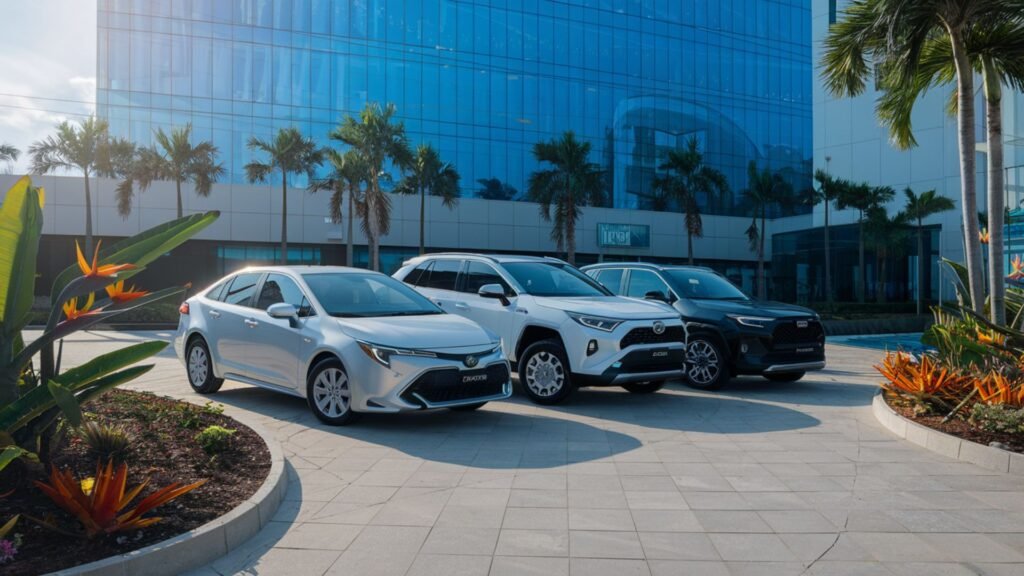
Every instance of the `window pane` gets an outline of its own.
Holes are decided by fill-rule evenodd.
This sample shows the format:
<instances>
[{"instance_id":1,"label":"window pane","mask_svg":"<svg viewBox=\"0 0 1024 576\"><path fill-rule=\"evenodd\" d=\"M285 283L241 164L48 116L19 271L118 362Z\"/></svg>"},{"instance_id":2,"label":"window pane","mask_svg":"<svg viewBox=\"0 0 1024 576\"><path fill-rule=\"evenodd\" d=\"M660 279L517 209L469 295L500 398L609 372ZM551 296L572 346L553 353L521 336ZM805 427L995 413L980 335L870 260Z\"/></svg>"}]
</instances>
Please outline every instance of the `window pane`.
<instances>
[{"instance_id":1,"label":"window pane","mask_svg":"<svg viewBox=\"0 0 1024 576\"><path fill-rule=\"evenodd\" d=\"M619 294L621 286L621 280L625 269L612 269L610 270L603 270L598 273L597 278L598 281L607 288L614 293Z\"/></svg>"},{"instance_id":2,"label":"window pane","mask_svg":"<svg viewBox=\"0 0 1024 576\"><path fill-rule=\"evenodd\" d=\"M237 275L222 299L227 303L250 307L252 298L255 292L256 285L262 273L245 273Z\"/></svg>"},{"instance_id":3,"label":"window pane","mask_svg":"<svg viewBox=\"0 0 1024 576\"><path fill-rule=\"evenodd\" d=\"M424 288L429 288L445 290L455 290L457 275L462 263L460 260L439 260L434 262L434 265L425 284L421 284Z\"/></svg>"},{"instance_id":4,"label":"window pane","mask_svg":"<svg viewBox=\"0 0 1024 576\"><path fill-rule=\"evenodd\" d=\"M281 274L269 274L264 282L260 292L256 307L262 310L266 310L269 306L279 303L285 303L290 304L298 310L303 304L303 294L293 280Z\"/></svg>"},{"instance_id":5,"label":"window pane","mask_svg":"<svg viewBox=\"0 0 1024 576\"><path fill-rule=\"evenodd\" d=\"M506 294L511 293L511 288L495 270L488 265L479 262L471 261L468 265L465 273L461 291L468 293L477 294L482 286L490 284L497 284L501 285Z\"/></svg>"},{"instance_id":6,"label":"window pane","mask_svg":"<svg viewBox=\"0 0 1024 576\"><path fill-rule=\"evenodd\" d=\"M667 295L668 289L664 282L658 276L652 272L644 270L632 270L629 277L627 296L635 298L644 298L646 294L653 291L657 291Z\"/></svg>"}]
</instances>

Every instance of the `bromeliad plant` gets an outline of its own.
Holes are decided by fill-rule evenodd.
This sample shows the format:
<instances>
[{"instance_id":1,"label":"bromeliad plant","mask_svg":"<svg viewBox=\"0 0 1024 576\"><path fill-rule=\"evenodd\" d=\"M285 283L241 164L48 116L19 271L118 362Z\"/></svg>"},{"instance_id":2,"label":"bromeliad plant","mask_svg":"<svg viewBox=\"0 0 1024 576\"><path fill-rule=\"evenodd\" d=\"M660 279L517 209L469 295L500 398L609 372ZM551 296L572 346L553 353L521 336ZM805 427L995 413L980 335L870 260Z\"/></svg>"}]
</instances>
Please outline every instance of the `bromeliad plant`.
<instances>
[{"instance_id":1,"label":"bromeliad plant","mask_svg":"<svg viewBox=\"0 0 1024 576\"><path fill-rule=\"evenodd\" d=\"M883 388L914 403L915 410L926 412L933 403L948 409L952 408L970 385L970 379L953 370L940 366L938 362L927 354L916 358L905 352L888 352L881 365L875 366L885 379Z\"/></svg>"},{"instance_id":2,"label":"bromeliad plant","mask_svg":"<svg viewBox=\"0 0 1024 576\"><path fill-rule=\"evenodd\" d=\"M210 225L220 215L216 212L193 215L166 223L103 249L98 245L89 258L78 249L78 262L57 275L51 293L51 311L41 335L26 344L21 334L29 320L34 294L36 260L43 222L44 190L33 186L28 176L20 178L7 194L0 211L0 450L0 471L17 458L47 462L50 446L61 428L58 423L60 414L75 428L83 419L79 405L150 370L152 365L132 366L164 349L165 342L143 342L98 357L78 367L61 372L59 353L54 355L54 345L71 334L129 310L181 294L187 285L148 292L125 287L124 281L145 269L147 265ZM41 357L38 366L33 365L33 356Z\"/></svg>"}]
</instances>

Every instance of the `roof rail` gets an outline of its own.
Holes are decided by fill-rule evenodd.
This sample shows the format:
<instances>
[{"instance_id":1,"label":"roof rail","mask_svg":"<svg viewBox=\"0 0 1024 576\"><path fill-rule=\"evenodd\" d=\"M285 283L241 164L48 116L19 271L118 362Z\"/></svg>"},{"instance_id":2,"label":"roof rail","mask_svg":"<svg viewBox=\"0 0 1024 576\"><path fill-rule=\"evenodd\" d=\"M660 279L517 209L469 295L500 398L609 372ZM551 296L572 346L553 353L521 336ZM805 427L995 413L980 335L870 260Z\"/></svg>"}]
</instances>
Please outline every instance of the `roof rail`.
<instances>
[{"instance_id":1,"label":"roof rail","mask_svg":"<svg viewBox=\"0 0 1024 576\"><path fill-rule=\"evenodd\" d=\"M486 254L473 253L469 252L434 252L423 254L413 258L417 258L439 256L448 256L471 257L483 258L493 262L498 261L493 257Z\"/></svg>"}]
</instances>

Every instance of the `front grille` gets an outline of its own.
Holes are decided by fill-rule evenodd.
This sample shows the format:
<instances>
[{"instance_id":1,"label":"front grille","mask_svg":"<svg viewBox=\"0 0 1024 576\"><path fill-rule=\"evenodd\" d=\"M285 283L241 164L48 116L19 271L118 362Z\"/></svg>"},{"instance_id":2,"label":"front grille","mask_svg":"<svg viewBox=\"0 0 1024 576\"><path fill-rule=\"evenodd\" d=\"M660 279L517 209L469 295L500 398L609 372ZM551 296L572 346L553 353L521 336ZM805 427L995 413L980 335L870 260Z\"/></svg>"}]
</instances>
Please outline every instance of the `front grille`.
<instances>
[{"instance_id":1,"label":"front grille","mask_svg":"<svg viewBox=\"0 0 1024 576\"><path fill-rule=\"evenodd\" d=\"M489 397L501 394L509 378L508 366L504 362L495 364L482 369L461 371L455 368L449 368L429 371L420 376L402 395L403 399L416 404L423 404L417 396L433 404ZM485 375L487 379L473 382L464 382L464 378Z\"/></svg>"},{"instance_id":2,"label":"front grille","mask_svg":"<svg viewBox=\"0 0 1024 576\"><path fill-rule=\"evenodd\" d=\"M772 335L772 340L773 348L798 346L805 345L817 345L823 343L824 335L820 322L811 320L807 322L807 327L798 327L796 321L787 321L779 323L775 328Z\"/></svg>"},{"instance_id":3,"label":"front grille","mask_svg":"<svg viewBox=\"0 0 1024 576\"><path fill-rule=\"evenodd\" d=\"M666 326L663 334L656 334L651 327L634 328L623 337L620 342L620 349L624 349L634 345L676 343L682 343L685 339L685 334L683 326Z\"/></svg>"}]
</instances>

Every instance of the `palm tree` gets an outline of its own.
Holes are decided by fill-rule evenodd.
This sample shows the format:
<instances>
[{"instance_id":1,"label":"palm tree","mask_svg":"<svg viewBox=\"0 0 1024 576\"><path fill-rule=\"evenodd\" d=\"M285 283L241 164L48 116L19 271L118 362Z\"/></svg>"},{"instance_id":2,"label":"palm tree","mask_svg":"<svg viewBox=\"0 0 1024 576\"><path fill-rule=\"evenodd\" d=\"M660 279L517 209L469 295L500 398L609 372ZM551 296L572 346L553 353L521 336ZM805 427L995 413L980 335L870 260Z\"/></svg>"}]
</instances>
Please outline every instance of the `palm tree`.
<instances>
[{"instance_id":1,"label":"palm tree","mask_svg":"<svg viewBox=\"0 0 1024 576\"><path fill-rule=\"evenodd\" d=\"M893 216L889 216L884 205L876 205L871 207L866 211L865 226L868 242L875 253L876 265L878 272L876 276L876 299L878 303L884 304L887 300L887 265L890 259L899 257L905 252L907 231L906 226L907 215L901 211Z\"/></svg>"},{"instance_id":2,"label":"palm tree","mask_svg":"<svg viewBox=\"0 0 1024 576\"><path fill-rule=\"evenodd\" d=\"M31 159L31 171L35 174L44 174L68 170L78 170L84 178L85 204L85 235L86 253L91 253L93 242L93 223L90 178L94 176L116 176L121 173L130 161L125 155L134 153L134 146L124 140L110 138L107 121L90 116L74 125L66 120L56 125L56 133L32 144L29 148ZM115 165L121 168L115 171Z\"/></svg>"},{"instance_id":3,"label":"palm tree","mask_svg":"<svg viewBox=\"0 0 1024 576\"><path fill-rule=\"evenodd\" d=\"M157 145L139 150L132 178L142 192L147 190L153 181L160 180L172 181L176 184L177 218L183 217L182 184L187 182L192 184L196 195L207 198L211 192L212 184L225 174L225 166L216 162L219 152L217 147L208 141L202 141L194 145L190 142L191 124L186 124L183 128L173 128L168 135L162 128L158 128L153 132ZM127 187L118 197L119 213L125 216L131 211L132 189Z\"/></svg>"},{"instance_id":4,"label":"palm tree","mask_svg":"<svg viewBox=\"0 0 1024 576\"><path fill-rule=\"evenodd\" d=\"M383 107L376 103L368 103L360 113L358 119L346 115L340 126L331 131L330 138L344 142L359 154L365 163L367 186L363 196L363 201L358 207L368 241L370 266L375 271L379 269L379 248L380 236L390 233L390 218L391 202L389 196L381 189L381 180L391 181L390 173L384 170L386 161L403 170L411 164L412 156L402 122L392 122L397 109L393 104L389 103Z\"/></svg>"},{"instance_id":5,"label":"palm tree","mask_svg":"<svg viewBox=\"0 0 1024 576\"><path fill-rule=\"evenodd\" d=\"M560 138L534 144L532 152L537 161L552 164L552 168L536 171L531 174L528 185L528 198L539 204L541 216L547 221L553 221L551 237L556 243L558 251L566 250L568 263L575 264L576 241L576 226L583 206L603 203L603 173L596 164L589 162L591 143L578 141L572 131L567 131Z\"/></svg>"},{"instance_id":6,"label":"palm tree","mask_svg":"<svg viewBox=\"0 0 1024 576\"><path fill-rule=\"evenodd\" d=\"M428 195L440 197L444 206L451 210L458 204L460 175L450 163L442 162L436 150L428 144L422 144L417 149L407 174L399 183L395 191L405 194L419 194L420 206L419 252L422 256L425 252L425 240L424 236L425 220L425 197Z\"/></svg>"},{"instance_id":7,"label":"palm tree","mask_svg":"<svg viewBox=\"0 0 1024 576\"><path fill-rule=\"evenodd\" d=\"M758 256L757 281L757 298L762 300L766 298L766 282L764 270L765 227L767 216L767 209L769 205L784 205L792 199L793 192L791 184L779 174L767 168L758 171L755 161L750 161L748 168L748 174L749 182L748 187L744 192L744 196L753 209L752 223L746 232L751 250L757 252Z\"/></svg>"},{"instance_id":8,"label":"palm tree","mask_svg":"<svg viewBox=\"0 0 1024 576\"><path fill-rule=\"evenodd\" d=\"M353 223L357 205L362 205L362 193L361 186L367 179L365 164L357 152L353 150L349 150L343 153L331 148L325 150L326 158L332 167L332 171L327 178L314 181L308 189L312 192L328 190L332 192L329 202L330 217L333 223L341 223L343 218L342 209L343 195L347 190L348 202L348 216L346 262L347 266L353 266L354 248L354 228Z\"/></svg>"},{"instance_id":9,"label":"palm tree","mask_svg":"<svg viewBox=\"0 0 1024 576\"><path fill-rule=\"evenodd\" d=\"M865 183L859 183L841 189L837 200L837 208L841 210L850 208L858 210L858 261L859 271L857 283L857 294L858 302L862 303L866 302L866 282L867 274L865 260L865 228L866 216L870 210L888 203L895 196L895 191L889 186L873 187Z\"/></svg>"},{"instance_id":10,"label":"palm tree","mask_svg":"<svg viewBox=\"0 0 1024 576\"><path fill-rule=\"evenodd\" d=\"M728 183L723 173L705 164L696 138L690 138L685 148L670 150L665 161L659 166L659 170L666 170L668 174L657 176L653 182L657 198L670 198L684 211L688 245L688 263L694 265L693 248L693 237L703 237L702 222L698 194L704 194L709 202L713 196L728 193Z\"/></svg>"},{"instance_id":11,"label":"palm tree","mask_svg":"<svg viewBox=\"0 0 1024 576\"><path fill-rule=\"evenodd\" d=\"M937 194L935 190L929 190L918 195L909 187L904 190L906 201L904 212L907 218L916 223L918 266L918 274L916 302L916 311L918 315L922 314L923 289L924 277L926 270L924 255L923 232L923 220L933 215L955 209L955 204L951 199Z\"/></svg>"},{"instance_id":12,"label":"palm tree","mask_svg":"<svg viewBox=\"0 0 1024 576\"><path fill-rule=\"evenodd\" d=\"M483 187L477 192L477 197L482 199L510 201L515 199L518 194L518 190L506 182L502 182L499 178L486 178L476 180Z\"/></svg>"},{"instance_id":13,"label":"palm tree","mask_svg":"<svg viewBox=\"0 0 1024 576\"><path fill-rule=\"evenodd\" d=\"M975 151L974 70L966 44L971 34L995 16L1019 14L1024 10L1024 0L858 0L847 7L841 20L830 27L822 62L826 88L836 96L855 96L864 92L867 79L874 77L874 64L881 71L885 88L898 90L913 86L929 41L944 37L948 40L955 74L961 180L961 206L976 207ZM969 285L975 312L981 313L984 299L982 254L977 225L971 210L964 208L963 217Z\"/></svg>"},{"instance_id":14,"label":"palm tree","mask_svg":"<svg viewBox=\"0 0 1024 576\"><path fill-rule=\"evenodd\" d=\"M807 197L807 202L813 206L820 203L824 203L824 218L825 284L825 298L828 305L832 304L834 295L832 285L830 231L830 205L837 200L844 189L850 186L850 181L833 177L825 171L818 169L814 174L814 179L818 184L818 188L810 188L806 191Z\"/></svg>"},{"instance_id":15,"label":"palm tree","mask_svg":"<svg viewBox=\"0 0 1024 576\"><path fill-rule=\"evenodd\" d=\"M272 140L266 140L253 136L249 138L247 145L250 150L263 153L268 157L266 163L254 160L244 166L249 183L266 182L274 172L280 172L282 181L281 263L288 264L287 241L287 198L289 174L306 175L312 182L317 167L323 163L323 152L311 138L305 137L296 127L280 128Z\"/></svg>"},{"instance_id":16,"label":"palm tree","mask_svg":"<svg viewBox=\"0 0 1024 576\"><path fill-rule=\"evenodd\" d=\"M20 155L20 150L12 144L0 144L0 162L7 163L9 168L15 162L17 161Z\"/></svg>"}]
</instances>

